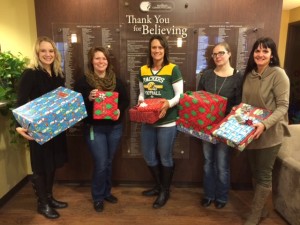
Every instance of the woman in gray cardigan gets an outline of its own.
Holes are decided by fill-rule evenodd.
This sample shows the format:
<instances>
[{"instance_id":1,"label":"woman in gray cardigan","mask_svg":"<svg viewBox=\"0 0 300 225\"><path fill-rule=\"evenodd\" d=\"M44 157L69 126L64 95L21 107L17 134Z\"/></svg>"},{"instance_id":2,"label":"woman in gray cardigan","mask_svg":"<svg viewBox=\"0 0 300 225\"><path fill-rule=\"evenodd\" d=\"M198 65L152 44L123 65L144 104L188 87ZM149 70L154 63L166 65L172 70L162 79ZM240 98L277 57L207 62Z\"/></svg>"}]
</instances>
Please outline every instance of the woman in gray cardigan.
<instances>
[{"instance_id":1,"label":"woman in gray cardigan","mask_svg":"<svg viewBox=\"0 0 300 225\"><path fill-rule=\"evenodd\" d=\"M249 104L256 107L268 109L272 111L271 116L259 123L253 125L256 129L253 142L248 145L246 151L252 173L255 192L250 215L244 225L255 225L259 223L260 219L266 215L265 204L271 190L272 184L272 174L273 166L284 136L290 136L287 127L288 121L289 93L290 88L289 79L284 70L279 67L279 59L275 42L270 38L259 38L254 44L251 52L249 58L245 72L243 84L242 102Z\"/></svg>"}]
</instances>

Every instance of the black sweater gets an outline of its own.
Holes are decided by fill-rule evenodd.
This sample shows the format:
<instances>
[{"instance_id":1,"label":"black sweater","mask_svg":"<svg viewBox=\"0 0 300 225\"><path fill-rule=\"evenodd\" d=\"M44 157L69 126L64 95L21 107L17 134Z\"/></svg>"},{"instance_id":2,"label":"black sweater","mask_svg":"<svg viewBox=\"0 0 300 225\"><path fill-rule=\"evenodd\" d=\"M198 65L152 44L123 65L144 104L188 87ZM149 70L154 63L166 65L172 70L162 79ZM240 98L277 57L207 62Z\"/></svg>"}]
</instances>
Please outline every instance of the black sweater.
<instances>
[{"instance_id":1,"label":"black sweater","mask_svg":"<svg viewBox=\"0 0 300 225\"><path fill-rule=\"evenodd\" d=\"M60 167L67 161L66 131L56 136L47 142L41 145L34 141L29 141L30 150L31 166L34 173L39 173L52 172L56 168ZM64 86L64 79L59 76L55 76L54 71L52 71L53 76L51 76L45 71L41 69L25 69L20 79L17 102L17 106L20 106L53 90L60 86Z\"/></svg>"}]
</instances>

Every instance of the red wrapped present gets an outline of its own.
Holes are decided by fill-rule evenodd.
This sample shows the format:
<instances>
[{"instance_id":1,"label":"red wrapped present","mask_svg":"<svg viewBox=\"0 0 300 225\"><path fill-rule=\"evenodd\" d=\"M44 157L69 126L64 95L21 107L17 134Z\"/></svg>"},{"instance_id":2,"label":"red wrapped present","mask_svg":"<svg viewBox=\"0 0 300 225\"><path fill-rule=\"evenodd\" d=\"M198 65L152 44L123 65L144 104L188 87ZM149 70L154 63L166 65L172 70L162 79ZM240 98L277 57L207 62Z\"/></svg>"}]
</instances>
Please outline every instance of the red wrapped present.
<instances>
[{"instance_id":1,"label":"red wrapped present","mask_svg":"<svg viewBox=\"0 0 300 225\"><path fill-rule=\"evenodd\" d=\"M129 110L130 121L135 122L140 122L152 124L159 120L159 111L139 111L137 108L139 107L134 107L130 109Z\"/></svg>"},{"instance_id":2,"label":"red wrapped present","mask_svg":"<svg viewBox=\"0 0 300 225\"><path fill-rule=\"evenodd\" d=\"M197 127L192 123L187 120L180 118L178 120L177 118L176 124L180 126L184 127L190 130L194 130L196 132L200 132L204 133L208 135L211 135L212 133L213 128L219 123L214 123L210 125L206 126L208 127L203 127L199 128L197 125Z\"/></svg>"},{"instance_id":3,"label":"red wrapped present","mask_svg":"<svg viewBox=\"0 0 300 225\"><path fill-rule=\"evenodd\" d=\"M218 95L203 91L194 92L189 91L181 95L179 105L179 118L183 126L188 128L192 127L196 131L202 131L210 126L219 122L224 118L227 102L227 98Z\"/></svg>"},{"instance_id":4,"label":"red wrapped present","mask_svg":"<svg viewBox=\"0 0 300 225\"><path fill-rule=\"evenodd\" d=\"M148 98L150 99L145 99L144 102L140 103L137 108L139 112L140 111L142 112L153 111L158 111L160 112L164 102L163 99L159 98Z\"/></svg>"},{"instance_id":5,"label":"red wrapped present","mask_svg":"<svg viewBox=\"0 0 300 225\"><path fill-rule=\"evenodd\" d=\"M153 98L151 99L145 99L144 102L130 109L129 112L130 120L134 122L142 122L152 124L159 120L159 116L161 109L163 105L163 101L160 101L163 99L157 98Z\"/></svg>"},{"instance_id":6,"label":"red wrapped present","mask_svg":"<svg viewBox=\"0 0 300 225\"><path fill-rule=\"evenodd\" d=\"M217 143L217 139L212 135L212 130L224 117L227 103L227 99L218 95L213 94L204 91L192 92L189 91L181 95L179 106L179 118L176 122L178 130L203 140L213 143Z\"/></svg>"},{"instance_id":7,"label":"red wrapped present","mask_svg":"<svg viewBox=\"0 0 300 225\"><path fill-rule=\"evenodd\" d=\"M102 119L117 120L119 116L118 103L118 94L119 93L115 92L98 91L96 99L94 100L93 117L95 119Z\"/></svg>"},{"instance_id":8,"label":"red wrapped present","mask_svg":"<svg viewBox=\"0 0 300 225\"><path fill-rule=\"evenodd\" d=\"M260 108L254 107L244 103L242 103L237 106L233 108L231 112L213 129L212 134L220 140L230 146L242 151L246 148L247 145L253 141L253 135L256 129L252 125L259 122L268 117L273 113L268 110Z\"/></svg>"}]
</instances>

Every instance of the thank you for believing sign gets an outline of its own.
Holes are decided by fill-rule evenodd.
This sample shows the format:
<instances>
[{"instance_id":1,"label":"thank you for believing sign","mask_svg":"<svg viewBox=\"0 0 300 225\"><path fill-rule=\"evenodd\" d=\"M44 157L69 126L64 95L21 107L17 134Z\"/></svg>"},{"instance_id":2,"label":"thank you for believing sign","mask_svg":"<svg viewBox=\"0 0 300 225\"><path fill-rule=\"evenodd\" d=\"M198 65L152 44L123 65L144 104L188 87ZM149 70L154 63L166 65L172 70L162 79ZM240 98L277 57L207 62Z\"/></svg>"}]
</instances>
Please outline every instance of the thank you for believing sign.
<instances>
[{"instance_id":1,"label":"thank you for believing sign","mask_svg":"<svg viewBox=\"0 0 300 225\"><path fill-rule=\"evenodd\" d=\"M139 5L134 14L126 14L125 16L128 27L129 25L132 29L132 31L137 32L143 35L156 35L154 34L173 36L184 38L188 37L187 36L187 27L176 25L172 22L170 17L175 7L173 2L157 1L142 1Z\"/></svg>"}]
</instances>

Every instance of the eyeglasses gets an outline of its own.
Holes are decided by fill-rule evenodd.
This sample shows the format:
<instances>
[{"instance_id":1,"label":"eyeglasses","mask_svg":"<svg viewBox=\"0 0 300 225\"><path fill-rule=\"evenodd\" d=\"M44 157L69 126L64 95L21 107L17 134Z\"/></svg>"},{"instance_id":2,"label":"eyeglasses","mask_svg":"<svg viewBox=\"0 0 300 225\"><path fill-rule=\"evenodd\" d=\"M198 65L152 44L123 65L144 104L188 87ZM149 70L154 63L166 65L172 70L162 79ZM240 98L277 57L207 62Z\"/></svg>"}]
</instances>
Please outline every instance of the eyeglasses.
<instances>
[{"instance_id":1,"label":"eyeglasses","mask_svg":"<svg viewBox=\"0 0 300 225\"><path fill-rule=\"evenodd\" d=\"M213 58L214 58L218 56L218 57L222 56L227 52L223 51L218 51L220 52L214 53L210 56Z\"/></svg>"}]
</instances>

